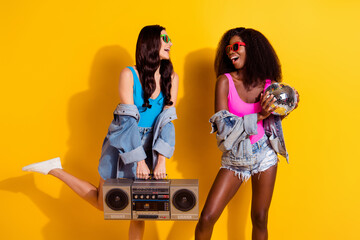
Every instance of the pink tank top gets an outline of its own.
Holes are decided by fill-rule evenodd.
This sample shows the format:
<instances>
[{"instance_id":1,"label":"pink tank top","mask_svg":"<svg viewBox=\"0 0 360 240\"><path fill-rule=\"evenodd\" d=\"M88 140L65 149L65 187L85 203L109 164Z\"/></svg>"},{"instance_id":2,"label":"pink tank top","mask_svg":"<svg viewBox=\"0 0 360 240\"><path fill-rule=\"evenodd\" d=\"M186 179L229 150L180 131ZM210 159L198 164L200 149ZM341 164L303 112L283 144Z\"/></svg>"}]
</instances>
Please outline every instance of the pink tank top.
<instances>
[{"instance_id":1,"label":"pink tank top","mask_svg":"<svg viewBox=\"0 0 360 240\"><path fill-rule=\"evenodd\" d=\"M238 94L235 85L231 76L228 72L224 75L228 78L229 84L228 104L229 112L240 117L242 117L249 114L257 113L261 111L261 106L260 102L252 103L247 103L242 100ZM251 144L255 143L263 137L264 135L263 121L259 121L258 123L257 121L257 132L259 132L255 135L250 135L250 140ZM264 91L271 84L271 80L267 79L265 84Z\"/></svg>"}]
</instances>

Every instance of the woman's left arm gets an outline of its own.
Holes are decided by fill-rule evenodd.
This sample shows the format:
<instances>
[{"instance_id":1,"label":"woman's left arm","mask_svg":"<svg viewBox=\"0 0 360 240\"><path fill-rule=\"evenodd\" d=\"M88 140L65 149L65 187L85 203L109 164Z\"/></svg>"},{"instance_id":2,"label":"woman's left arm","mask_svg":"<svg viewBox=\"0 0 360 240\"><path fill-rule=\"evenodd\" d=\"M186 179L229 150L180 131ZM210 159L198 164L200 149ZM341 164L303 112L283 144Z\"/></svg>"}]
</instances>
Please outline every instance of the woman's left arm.
<instances>
[{"instance_id":1,"label":"woman's left arm","mask_svg":"<svg viewBox=\"0 0 360 240\"><path fill-rule=\"evenodd\" d=\"M157 164L154 170L154 178L157 179L165 179L166 177L166 158L162 154L158 153L158 157Z\"/></svg>"},{"instance_id":2,"label":"woman's left arm","mask_svg":"<svg viewBox=\"0 0 360 240\"><path fill-rule=\"evenodd\" d=\"M162 179L166 178L166 160L165 156L159 153L158 154L158 159L157 164L154 170L154 175L155 179ZM168 105L164 106L163 110L172 107L176 105L178 91L179 79L178 75L174 72L172 76L171 98L172 103L173 101L172 105Z\"/></svg>"},{"instance_id":3,"label":"woman's left arm","mask_svg":"<svg viewBox=\"0 0 360 240\"><path fill-rule=\"evenodd\" d=\"M162 179L166 177L166 158L171 158L173 155L175 147L175 131L174 124L171 122L167 122L166 124L162 126L161 130L159 130L159 134L155 141L153 146L153 150L157 155L157 162L154 169L154 177L157 179Z\"/></svg>"}]
</instances>

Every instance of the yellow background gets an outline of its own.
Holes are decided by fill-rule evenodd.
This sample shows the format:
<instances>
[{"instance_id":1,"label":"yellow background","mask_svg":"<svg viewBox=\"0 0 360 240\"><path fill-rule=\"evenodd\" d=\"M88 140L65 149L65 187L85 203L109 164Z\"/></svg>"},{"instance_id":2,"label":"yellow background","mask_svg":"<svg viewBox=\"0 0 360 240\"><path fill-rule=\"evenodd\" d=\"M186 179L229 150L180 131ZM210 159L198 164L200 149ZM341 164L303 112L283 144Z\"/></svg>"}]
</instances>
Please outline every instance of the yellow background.
<instances>
[{"instance_id":1,"label":"yellow background","mask_svg":"<svg viewBox=\"0 0 360 240\"><path fill-rule=\"evenodd\" d=\"M0 103L1 154L0 177L0 239L126 239L129 221L104 221L102 213L80 198L61 182L50 176L22 172L21 168L27 164L60 156L65 170L96 185L98 181L97 167L102 142L112 118L112 112L118 102L117 79L122 68L134 64L136 39L141 28L146 25L157 24L165 26L174 44L171 55L175 69L180 77L179 95L177 109L179 119L175 122L177 143L174 157L167 164L169 178L198 178L200 182L200 204L201 210L212 182L220 166L220 152L216 147L215 136L210 135L209 118L213 113L215 75L213 69L214 53L220 38L227 29L242 26L258 29L267 36L278 53L283 69L283 81L295 87L301 95L300 107L284 121L286 142L290 155L290 165L281 158L269 219L270 239L357 239L360 213L358 122L360 78L359 66L360 46L359 19L360 2L353 0L307 0L297 1L269 0L247 1L212 0L190 1L108 1L55 1L2 1L0 9L0 72L1 86ZM242 187L221 216L214 229L213 239L251 239L250 205L251 187L250 181ZM192 239L196 222L158 222L146 223L145 239Z\"/></svg>"}]
</instances>

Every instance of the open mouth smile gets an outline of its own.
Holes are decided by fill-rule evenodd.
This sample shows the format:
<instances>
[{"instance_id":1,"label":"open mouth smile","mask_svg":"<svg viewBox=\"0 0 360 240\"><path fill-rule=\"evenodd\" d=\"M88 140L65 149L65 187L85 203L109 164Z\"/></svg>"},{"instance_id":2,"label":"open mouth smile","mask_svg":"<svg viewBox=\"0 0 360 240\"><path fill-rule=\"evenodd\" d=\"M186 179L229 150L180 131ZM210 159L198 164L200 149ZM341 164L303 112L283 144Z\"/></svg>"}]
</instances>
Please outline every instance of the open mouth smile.
<instances>
[{"instance_id":1,"label":"open mouth smile","mask_svg":"<svg viewBox=\"0 0 360 240\"><path fill-rule=\"evenodd\" d=\"M232 63L234 63L240 58L237 56L233 56L229 59L231 59Z\"/></svg>"}]
</instances>

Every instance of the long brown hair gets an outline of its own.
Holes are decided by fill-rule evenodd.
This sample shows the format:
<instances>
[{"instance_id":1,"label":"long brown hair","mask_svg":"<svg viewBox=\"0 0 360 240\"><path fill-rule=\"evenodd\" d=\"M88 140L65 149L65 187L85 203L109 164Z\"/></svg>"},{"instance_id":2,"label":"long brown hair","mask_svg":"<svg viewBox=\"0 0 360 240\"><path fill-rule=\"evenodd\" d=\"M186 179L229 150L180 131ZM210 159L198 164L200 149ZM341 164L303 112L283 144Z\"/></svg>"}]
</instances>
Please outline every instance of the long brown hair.
<instances>
[{"instance_id":1,"label":"long brown hair","mask_svg":"<svg viewBox=\"0 0 360 240\"><path fill-rule=\"evenodd\" d=\"M173 73L173 66L171 60L160 60L159 52L161 47L161 41L160 37L161 31L166 29L164 27L157 25L149 25L151 26L146 26L140 31L137 42L136 51L136 65L144 94L144 102L143 107L151 108L151 105L149 103L149 99L155 90L156 86L154 75L157 69L160 67L160 72L161 78L160 82L161 90L164 95L164 105L172 105L171 96L170 89L171 91L171 77Z\"/></svg>"}]
</instances>

